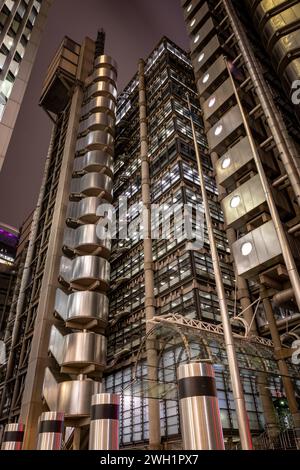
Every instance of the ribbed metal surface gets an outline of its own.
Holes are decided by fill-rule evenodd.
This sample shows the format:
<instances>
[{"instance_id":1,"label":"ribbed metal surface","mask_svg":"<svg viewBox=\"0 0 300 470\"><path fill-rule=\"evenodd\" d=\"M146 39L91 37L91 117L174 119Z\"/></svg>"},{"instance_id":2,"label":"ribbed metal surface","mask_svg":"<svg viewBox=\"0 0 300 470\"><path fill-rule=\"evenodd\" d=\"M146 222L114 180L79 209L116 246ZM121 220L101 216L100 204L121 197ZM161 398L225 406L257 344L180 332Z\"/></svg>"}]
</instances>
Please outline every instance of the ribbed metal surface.
<instances>
[{"instance_id":1,"label":"ribbed metal surface","mask_svg":"<svg viewBox=\"0 0 300 470\"><path fill-rule=\"evenodd\" d=\"M110 176L113 174L114 167L113 166L113 157L106 152L99 150L88 152L83 156L77 157L74 161L74 171L80 171L95 172L99 171L103 172L102 170Z\"/></svg>"},{"instance_id":2,"label":"ribbed metal surface","mask_svg":"<svg viewBox=\"0 0 300 470\"><path fill-rule=\"evenodd\" d=\"M98 281L101 283L108 285L110 277L110 265L105 259L94 256L82 256L77 258L72 262L71 276L71 282L79 284L83 286L88 286L92 282Z\"/></svg>"},{"instance_id":3,"label":"ribbed metal surface","mask_svg":"<svg viewBox=\"0 0 300 470\"><path fill-rule=\"evenodd\" d=\"M103 150L103 148L107 149L111 153L113 153L113 144L114 140L111 134L105 131L93 131L89 132L86 136L78 140L76 147L76 152L80 152L84 151L85 152L91 150Z\"/></svg>"},{"instance_id":4,"label":"ribbed metal surface","mask_svg":"<svg viewBox=\"0 0 300 470\"><path fill-rule=\"evenodd\" d=\"M83 106L81 115L83 117L88 114L95 111L104 112L104 113L110 111L113 116L116 110L116 105L114 100L107 97L101 96L95 98L90 101L84 106Z\"/></svg>"},{"instance_id":5,"label":"ribbed metal surface","mask_svg":"<svg viewBox=\"0 0 300 470\"><path fill-rule=\"evenodd\" d=\"M110 255L111 245L111 240L106 233L106 230L100 225L87 224L78 227L77 229L68 229L67 232L71 233L71 236L66 235L64 239L64 243L68 248L73 249L79 254L95 254L97 251L97 254L101 254L102 257L106 258Z\"/></svg>"},{"instance_id":6,"label":"ribbed metal surface","mask_svg":"<svg viewBox=\"0 0 300 470\"><path fill-rule=\"evenodd\" d=\"M192 58L192 60L195 72L196 73L203 70L203 71L207 69L209 65L210 65L216 60L218 52L221 50L221 45L219 41L217 36L215 35L209 42L202 50L202 51L196 54Z\"/></svg>"},{"instance_id":7,"label":"ribbed metal surface","mask_svg":"<svg viewBox=\"0 0 300 470\"><path fill-rule=\"evenodd\" d=\"M100 393L102 389L102 385L100 382L96 382L92 380L74 380L66 382L60 383L58 387L57 409L63 409L66 417L82 417L90 415L90 408L92 397L95 393Z\"/></svg>"},{"instance_id":8,"label":"ribbed metal surface","mask_svg":"<svg viewBox=\"0 0 300 470\"><path fill-rule=\"evenodd\" d=\"M85 175L79 179L74 179L72 183L72 193L78 194L82 193L88 197L92 196L97 197L100 195L105 197L106 199L111 200L112 198L112 192L113 186L112 179L108 176L104 174L92 172Z\"/></svg>"},{"instance_id":9,"label":"ribbed metal surface","mask_svg":"<svg viewBox=\"0 0 300 470\"><path fill-rule=\"evenodd\" d=\"M47 412L42 414L39 420L39 429L37 445L37 450L54 451L61 450L63 437L64 427L64 414L59 412Z\"/></svg>"},{"instance_id":10,"label":"ribbed metal surface","mask_svg":"<svg viewBox=\"0 0 300 470\"><path fill-rule=\"evenodd\" d=\"M4 430L1 447L1 450L9 451L13 451L22 450L22 446L23 442L25 428L23 424L16 423L12 423L7 425L6 425Z\"/></svg>"},{"instance_id":11,"label":"ribbed metal surface","mask_svg":"<svg viewBox=\"0 0 300 470\"><path fill-rule=\"evenodd\" d=\"M192 363L179 366L177 373L178 378L181 426L183 444L184 450L224 450L224 444L222 428L216 388L213 366L205 363Z\"/></svg>"},{"instance_id":12,"label":"ribbed metal surface","mask_svg":"<svg viewBox=\"0 0 300 470\"><path fill-rule=\"evenodd\" d=\"M89 447L90 450L119 450L119 410L120 400L119 395L103 393L92 396L91 417Z\"/></svg>"},{"instance_id":13,"label":"ribbed metal surface","mask_svg":"<svg viewBox=\"0 0 300 470\"><path fill-rule=\"evenodd\" d=\"M92 113L88 118L82 121L81 122L79 128L79 133L81 133L94 130L99 130L107 132L111 134L112 135L114 135L114 119L111 115L102 113Z\"/></svg>"},{"instance_id":14,"label":"ribbed metal surface","mask_svg":"<svg viewBox=\"0 0 300 470\"><path fill-rule=\"evenodd\" d=\"M44 397L50 409L63 411L68 419L75 419L89 416L92 396L102 392L102 384L94 379L100 380L106 364L106 353L107 341L103 333L108 321L108 299L105 293L109 287L110 273L110 265L106 258L110 255L111 241L106 232L106 228L99 223L99 218L108 221L113 214L108 204L112 199L113 187L112 177L113 173L114 135L116 100L116 62L108 56L104 55L95 59L95 68L85 91L86 104L82 106L81 115L82 119L79 128L70 194L71 201L68 207L63 250L66 255L61 258L59 280L62 286L72 292L67 295L59 288L56 293L55 310L65 323L63 328L52 327L49 349L56 359L62 373L70 375L73 380L58 383L50 369L46 370L44 384Z\"/></svg>"}]
</instances>

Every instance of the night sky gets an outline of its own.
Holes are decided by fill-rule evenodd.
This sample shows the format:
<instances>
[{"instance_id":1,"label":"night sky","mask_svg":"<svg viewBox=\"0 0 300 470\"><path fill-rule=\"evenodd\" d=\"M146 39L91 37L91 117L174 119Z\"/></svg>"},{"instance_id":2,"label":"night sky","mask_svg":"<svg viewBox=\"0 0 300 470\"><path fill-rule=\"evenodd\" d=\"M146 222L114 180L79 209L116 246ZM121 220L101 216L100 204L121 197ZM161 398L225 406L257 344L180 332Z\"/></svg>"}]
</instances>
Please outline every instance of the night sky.
<instances>
[{"instance_id":1,"label":"night sky","mask_svg":"<svg viewBox=\"0 0 300 470\"><path fill-rule=\"evenodd\" d=\"M51 122L43 110L38 107L38 103L46 70L57 48L65 34L81 44L84 37L88 36L94 39L99 28L103 27L106 32L106 53L113 56L118 63L119 71L119 92L128 83L137 70L138 58L146 58L164 34L184 49L188 49L188 41L179 0L55 0L50 12L36 61L21 109L3 168L0 174L0 221L18 227L35 207L41 182L45 158L50 138Z\"/></svg>"}]
</instances>

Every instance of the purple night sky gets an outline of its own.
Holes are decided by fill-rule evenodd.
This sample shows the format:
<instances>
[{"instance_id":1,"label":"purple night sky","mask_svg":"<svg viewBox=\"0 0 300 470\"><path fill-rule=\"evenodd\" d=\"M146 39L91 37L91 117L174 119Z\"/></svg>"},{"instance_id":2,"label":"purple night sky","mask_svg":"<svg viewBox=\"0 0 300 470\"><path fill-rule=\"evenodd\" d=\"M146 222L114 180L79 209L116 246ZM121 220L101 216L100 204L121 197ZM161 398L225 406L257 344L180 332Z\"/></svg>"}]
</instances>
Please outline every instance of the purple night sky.
<instances>
[{"instance_id":1,"label":"purple night sky","mask_svg":"<svg viewBox=\"0 0 300 470\"><path fill-rule=\"evenodd\" d=\"M36 61L2 171L0 175L0 221L7 224L18 227L35 207L41 182L44 163L50 137L51 123L44 111L38 107L38 103L46 70L58 46L65 35L69 36L77 42L81 42L85 36L96 37L97 29L103 27L106 32L106 53L113 56L119 67L119 91L123 89L136 72L138 59L147 57L164 34L184 49L188 49L188 41L179 0L55 0L51 10Z\"/></svg>"}]
</instances>

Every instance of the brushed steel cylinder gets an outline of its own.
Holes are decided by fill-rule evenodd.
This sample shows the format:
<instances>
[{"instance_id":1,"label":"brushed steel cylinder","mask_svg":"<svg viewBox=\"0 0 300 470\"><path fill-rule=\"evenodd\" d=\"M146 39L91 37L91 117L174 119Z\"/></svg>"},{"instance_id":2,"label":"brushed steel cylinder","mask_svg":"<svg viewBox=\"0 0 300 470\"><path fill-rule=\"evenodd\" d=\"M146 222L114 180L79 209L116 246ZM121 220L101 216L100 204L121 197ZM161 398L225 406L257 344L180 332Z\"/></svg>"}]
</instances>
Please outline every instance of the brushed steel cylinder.
<instances>
[{"instance_id":1,"label":"brushed steel cylinder","mask_svg":"<svg viewBox=\"0 0 300 470\"><path fill-rule=\"evenodd\" d=\"M58 384L57 399L57 409L63 410L65 414L65 417L86 417L90 415L92 396L102 392L102 383L89 379L83 380L72 380Z\"/></svg>"},{"instance_id":2,"label":"brushed steel cylinder","mask_svg":"<svg viewBox=\"0 0 300 470\"><path fill-rule=\"evenodd\" d=\"M93 395L92 399L90 432L89 443L89 450L119 450L119 413L120 399L119 395L104 393Z\"/></svg>"},{"instance_id":3,"label":"brushed steel cylinder","mask_svg":"<svg viewBox=\"0 0 300 470\"><path fill-rule=\"evenodd\" d=\"M109 302L107 296L101 293L84 291L79 291L71 294L68 299L67 312L66 319L69 321L75 321L83 324L91 321L96 318L101 325L106 326L108 321Z\"/></svg>"},{"instance_id":4,"label":"brushed steel cylinder","mask_svg":"<svg viewBox=\"0 0 300 470\"><path fill-rule=\"evenodd\" d=\"M106 290L109 286L110 274L110 263L105 259L94 256L80 256L74 259L72 263L71 282L74 283L79 284L83 287L89 286L91 283L98 282L99 286L102 290Z\"/></svg>"},{"instance_id":5,"label":"brushed steel cylinder","mask_svg":"<svg viewBox=\"0 0 300 470\"><path fill-rule=\"evenodd\" d=\"M87 152L84 156L75 158L74 163L74 171L98 172L102 172L102 170L106 170L106 173L112 177L114 169L113 156L101 150L94 150L96 151Z\"/></svg>"},{"instance_id":6,"label":"brushed steel cylinder","mask_svg":"<svg viewBox=\"0 0 300 470\"><path fill-rule=\"evenodd\" d=\"M92 364L96 366L100 369L104 369L106 365L106 355L107 341L105 336L91 332L75 332L77 333L72 333L64 337L64 342L62 358L62 366L71 366L75 368L82 368Z\"/></svg>"},{"instance_id":7,"label":"brushed steel cylinder","mask_svg":"<svg viewBox=\"0 0 300 470\"><path fill-rule=\"evenodd\" d=\"M61 450L64 428L64 414L59 412L47 412L42 414L39 420L37 450L49 450L47 451Z\"/></svg>"},{"instance_id":8,"label":"brushed steel cylinder","mask_svg":"<svg viewBox=\"0 0 300 470\"><path fill-rule=\"evenodd\" d=\"M179 366L177 371L181 422L181 430L184 450L224 450L224 441L219 407L213 365L205 363L192 363Z\"/></svg>"},{"instance_id":9,"label":"brushed steel cylinder","mask_svg":"<svg viewBox=\"0 0 300 470\"><path fill-rule=\"evenodd\" d=\"M23 443L25 426L22 424L16 423L13 423L6 425L5 428L2 441L1 450L12 451L22 450L22 445Z\"/></svg>"}]
</instances>

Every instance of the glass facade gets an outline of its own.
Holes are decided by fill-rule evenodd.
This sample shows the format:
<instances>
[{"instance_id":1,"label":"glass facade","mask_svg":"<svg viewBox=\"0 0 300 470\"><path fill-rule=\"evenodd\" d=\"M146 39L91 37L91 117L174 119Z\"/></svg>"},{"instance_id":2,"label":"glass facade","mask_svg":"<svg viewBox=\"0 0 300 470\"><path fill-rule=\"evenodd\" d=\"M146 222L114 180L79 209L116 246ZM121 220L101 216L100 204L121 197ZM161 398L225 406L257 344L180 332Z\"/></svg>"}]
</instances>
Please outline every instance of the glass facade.
<instances>
[{"instance_id":1,"label":"glass facade","mask_svg":"<svg viewBox=\"0 0 300 470\"><path fill-rule=\"evenodd\" d=\"M235 301L235 281L218 193L207 148L199 105L195 89L193 70L187 55L168 40L164 39L145 63L152 203L171 207L173 203L186 204L192 207L202 202L186 96L187 91L191 98L198 142L204 167L206 184L230 315L240 308ZM120 393L122 397L120 438L122 446L141 445L148 439L149 424L147 408L147 365L142 353L142 339L145 334L143 243L137 235L134 239L114 240L111 268L110 316L111 322L108 350L109 372L105 379L107 391ZM189 318L217 324L221 321L206 226L204 226L204 247L199 251L189 250L187 236L174 237L175 220L171 216L170 237L153 240L153 254L155 277L156 315L178 314ZM142 203L141 194L138 89L138 79L136 75L119 98L117 124L114 188L116 214L119 214L119 197L128 197L128 222L141 223L140 207ZM252 432L259 434L265 425L258 390L258 377L254 370L266 371L265 359L270 370L274 370L274 378L269 378L269 385L274 395L282 387L275 362L270 351L240 347L239 358L248 413ZM219 400L224 431L227 437L237 435L237 425L224 345L222 339L203 337L200 342L190 342L191 354L196 359L210 358L215 364ZM159 382L165 384L172 383L176 393L160 400L162 438L169 441L180 439L179 413L176 388L176 367L182 355L182 347L178 346L179 340L167 343L164 350L160 353ZM136 358L141 352L140 359L136 364Z\"/></svg>"}]
</instances>

